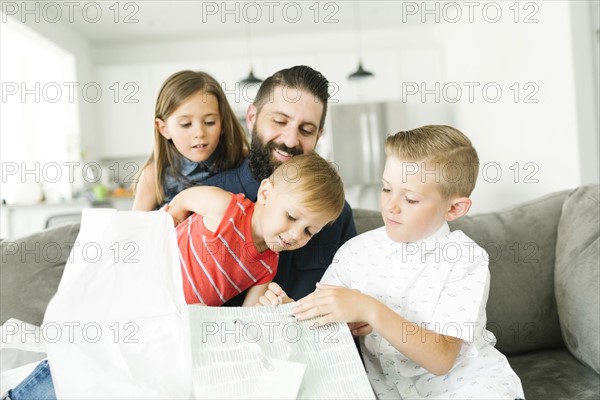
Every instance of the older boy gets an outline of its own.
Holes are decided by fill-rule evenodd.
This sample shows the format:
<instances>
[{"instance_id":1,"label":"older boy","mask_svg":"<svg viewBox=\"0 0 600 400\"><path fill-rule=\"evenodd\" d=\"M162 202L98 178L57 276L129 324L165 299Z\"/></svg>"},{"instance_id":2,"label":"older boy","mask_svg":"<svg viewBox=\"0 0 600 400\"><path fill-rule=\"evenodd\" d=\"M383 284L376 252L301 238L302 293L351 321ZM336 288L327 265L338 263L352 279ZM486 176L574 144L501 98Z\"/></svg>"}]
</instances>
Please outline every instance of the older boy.
<instances>
[{"instance_id":1,"label":"older boy","mask_svg":"<svg viewBox=\"0 0 600 400\"><path fill-rule=\"evenodd\" d=\"M347 242L336 254L336 261L327 270L317 291L300 300L293 310L298 320L314 319L317 325L340 321L358 323L362 331L373 330L364 339L362 348L368 375L378 398L401 398L405 399L440 398L514 399L524 397L520 381L503 355L494 348L495 338L486 328L486 305L489 289L488 255L461 231L450 232L447 223L466 214L471 206L470 195L475 185L479 163L477 154L469 139L456 129L446 126L426 126L390 136L385 143L387 158L382 180L381 208L385 226L363 234ZM286 295L273 284L270 291L260 300L267 305Z\"/></svg>"}]
</instances>

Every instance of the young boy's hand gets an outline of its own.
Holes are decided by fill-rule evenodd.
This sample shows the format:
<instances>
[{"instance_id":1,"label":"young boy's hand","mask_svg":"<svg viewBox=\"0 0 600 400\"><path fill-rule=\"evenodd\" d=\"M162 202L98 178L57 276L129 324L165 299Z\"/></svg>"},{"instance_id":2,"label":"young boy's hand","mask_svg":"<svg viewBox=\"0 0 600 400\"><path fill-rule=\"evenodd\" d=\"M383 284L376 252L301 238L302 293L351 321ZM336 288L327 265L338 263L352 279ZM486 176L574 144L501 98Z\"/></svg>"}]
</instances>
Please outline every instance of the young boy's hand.
<instances>
[{"instance_id":1,"label":"young boy's hand","mask_svg":"<svg viewBox=\"0 0 600 400\"><path fill-rule=\"evenodd\" d=\"M368 324L364 322L352 322L347 324L353 336L363 336L367 335L373 331L373 328Z\"/></svg>"},{"instance_id":2,"label":"young boy's hand","mask_svg":"<svg viewBox=\"0 0 600 400\"><path fill-rule=\"evenodd\" d=\"M268 285L268 289L259 299L257 305L270 305L275 306L281 304L289 303L295 301L292 299L290 299L280 286L276 283L272 282Z\"/></svg>"},{"instance_id":3,"label":"young boy's hand","mask_svg":"<svg viewBox=\"0 0 600 400\"><path fill-rule=\"evenodd\" d=\"M160 209L170 214L174 221L174 226L176 226L187 218L191 213L191 212L180 208L171 204L166 204L165 206Z\"/></svg>"},{"instance_id":4,"label":"young boy's hand","mask_svg":"<svg viewBox=\"0 0 600 400\"><path fill-rule=\"evenodd\" d=\"M341 287L317 283L317 291L313 292L297 302L292 310L297 320L305 320L315 318L315 323L319 326L337 322L360 322L359 327L368 324L368 312L371 301L376 300L369 296L363 294L357 290ZM358 332L362 332L361 328L355 327Z\"/></svg>"}]
</instances>

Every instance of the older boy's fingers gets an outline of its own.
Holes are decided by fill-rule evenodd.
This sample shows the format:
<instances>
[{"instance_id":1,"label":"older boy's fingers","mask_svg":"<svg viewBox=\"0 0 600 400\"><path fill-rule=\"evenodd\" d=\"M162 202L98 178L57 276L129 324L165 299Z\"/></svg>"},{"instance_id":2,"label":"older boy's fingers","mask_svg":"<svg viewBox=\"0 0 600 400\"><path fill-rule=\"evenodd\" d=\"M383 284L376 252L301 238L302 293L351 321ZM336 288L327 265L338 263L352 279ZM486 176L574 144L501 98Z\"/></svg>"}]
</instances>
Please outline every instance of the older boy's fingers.
<instances>
[{"instance_id":1,"label":"older boy's fingers","mask_svg":"<svg viewBox=\"0 0 600 400\"><path fill-rule=\"evenodd\" d=\"M315 307L320 306L331 303L331 297L329 297L330 293L325 292L321 291L315 291L306 296L298 301L294 307L294 311L302 312Z\"/></svg>"},{"instance_id":2,"label":"older boy's fingers","mask_svg":"<svg viewBox=\"0 0 600 400\"><path fill-rule=\"evenodd\" d=\"M328 289L339 288L343 286L340 286L334 285L319 283L321 282L317 282L316 285L317 289L321 290Z\"/></svg>"},{"instance_id":3,"label":"older boy's fingers","mask_svg":"<svg viewBox=\"0 0 600 400\"><path fill-rule=\"evenodd\" d=\"M317 301L327 294L322 291L318 290L307 295L303 298L297 301L298 305L302 305L304 306L309 303L312 302Z\"/></svg>"},{"instance_id":4,"label":"older boy's fingers","mask_svg":"<svg viewBox=\"0 0 600 400\"><path fill-rule=\"evenodd\" d=\"M294 307L292 310L297 320L305 320L328 314L327 308L326 306L318 305L310 306L312 305L306 303L301 305L301 307Z\"/></svg>"},{"instance_id":5,"label":"older boy's fingers","mask_svg":"<svg viewBox=\"0 0 600 400\"><path fill-rule=\"evenodd\" d=\"M296 302L296 303L292 309L292 313L298 314L310 309L311 305L311 300L308 296Z\"/></svg>"},{"instance_id":6,"label":"older boy's fingers","mask_svg":"<svg viewBox=\"0 0 600 400\"><path fill-rule=\"evenodd\" d=\"M335 322L330 316L322 316L317 318L312 321L310 321L309 325L314 328L317 328L322 327Z\"/></svg>"}]
</instances>

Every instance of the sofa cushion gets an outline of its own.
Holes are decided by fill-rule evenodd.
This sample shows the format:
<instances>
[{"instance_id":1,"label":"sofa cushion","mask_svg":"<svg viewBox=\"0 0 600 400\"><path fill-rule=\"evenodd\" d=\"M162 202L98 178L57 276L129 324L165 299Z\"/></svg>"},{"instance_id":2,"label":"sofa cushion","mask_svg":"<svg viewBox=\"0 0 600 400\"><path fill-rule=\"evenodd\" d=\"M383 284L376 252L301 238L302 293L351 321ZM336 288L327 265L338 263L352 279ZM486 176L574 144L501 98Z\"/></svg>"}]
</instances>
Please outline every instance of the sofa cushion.
<instances>
[{"instance_id":1,"label":"sofa cushion","mask_svg":"<svg viewBox=\"0 0 600 400\"><path fill-rule=\"evenodd\" d=\"M357 208L352 211L356 229L358 234L360 234L377 228L383 226L383 220L380 212L378 211Z\"/></svg>"},{"instance_id":2,"label":"sofa cushion","mask_svg":"<svg viewBox=\"0 0 600 400\"><path fill-rule=\"evenodd\" d=\"M21 238L3 240L0 244L1 255L0 274L0 325L10 318L15 318L36 325L41 325L47 305L56 292L72 247L79 230L79 224L70 224L46 230Z\"/></svg>"},{"instance_id":3,"label":"sofa cushion","mask_svg":"<svg viewBox=\"0 0 600 400\"><path fill-rule=\"evenodd\" d=\"M563 202L569 191L561 191L496 212L463 217L449 224L452 230L460 229L488 252L491 277L489 298L486 309L488 320L487 329L494 333L498 340L497 348L505 354L518 354L526 351L564 346L561 335L554 293L554 272L557 229Z\"/></svg>"},{"instance_id":4,"label":"sofa cushion","mask_svg":"<svg viewBox=\"0 0 600 400\"><path fill-rule=\"evenodd\" d=\"M564 399L597 400L600 392L600 376L576 360L566 348L558 349L544 350L508 357L508 361L521 380L526 399Z\"/></svg>"},{"instance_id":5,"label":"sofa cushion","mask_svg":"<svg viewBox=\"0 0 600 400\"><path fill-rule=\"evenodd\" d=\"M576 358L600 373L600 339L597 334L600 330L600 296L598 292L600 285L600 254L599 250L600 238L599 194L600 190L598 185L579 187L568 196L563 206L562 215L559 221L556 254L555 288L558 311L563 337L567 347Z\"/></svg>"}]
</instances>

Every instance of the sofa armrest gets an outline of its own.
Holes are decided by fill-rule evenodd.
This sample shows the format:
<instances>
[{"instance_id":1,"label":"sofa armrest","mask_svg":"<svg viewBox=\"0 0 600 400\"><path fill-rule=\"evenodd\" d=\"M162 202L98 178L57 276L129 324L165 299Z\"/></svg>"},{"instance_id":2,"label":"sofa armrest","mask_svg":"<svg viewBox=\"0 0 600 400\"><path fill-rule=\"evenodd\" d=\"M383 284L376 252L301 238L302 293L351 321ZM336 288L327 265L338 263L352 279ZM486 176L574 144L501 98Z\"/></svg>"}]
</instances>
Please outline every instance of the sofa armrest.
<instances>
[{"instance_id":1,"label":"sofa armrest","mask_svg":"<svg viewBox=\"0 0 600 400\"><path fill-rule=\"evenodd\" d=\"M555 289L557 306L561 329L566 346L576 359L600 373L600 340L598 336L600 329L600 298L598 291L600 284L599 262L600 256L600 185L581 186L568 195L564 203L558 227L556 254Z\"/></svg>"}]
</instances>

